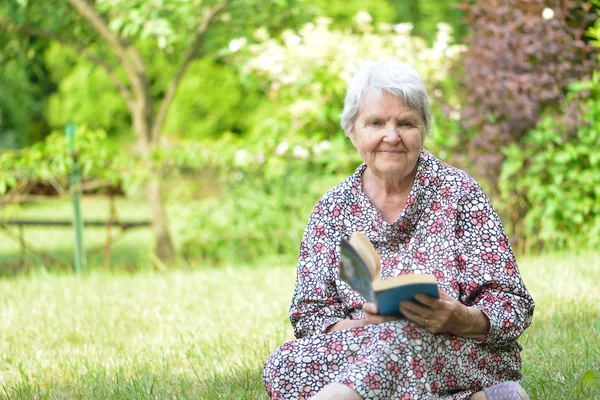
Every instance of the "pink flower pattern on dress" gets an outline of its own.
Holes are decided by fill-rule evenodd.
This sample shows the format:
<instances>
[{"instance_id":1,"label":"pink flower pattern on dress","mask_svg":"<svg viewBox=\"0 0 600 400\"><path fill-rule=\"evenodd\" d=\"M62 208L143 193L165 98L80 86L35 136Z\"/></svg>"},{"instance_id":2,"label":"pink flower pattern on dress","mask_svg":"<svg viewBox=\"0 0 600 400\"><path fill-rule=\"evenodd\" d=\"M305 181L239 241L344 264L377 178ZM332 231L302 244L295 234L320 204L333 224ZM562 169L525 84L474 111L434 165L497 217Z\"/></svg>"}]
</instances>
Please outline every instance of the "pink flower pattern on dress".
<instances>
[{"instance_id":1,"label":"pink flower pattern on dress","mask_svg":"<svg viewBox=\"0 0 600 400\"><path fill-rule=\"evenodd\" d=\"M505 380L521 380L520 346L517 339L531 323L534 303L521 279L515 259L500 221L489 200L480 187L468 174L444 163L423 149L418 164L416 178L401 216L393 223L386 223L362 190L362 175L367 165L361 164L353 174L323 196L316 205L306 228L300 247L296 285L290 309L290 318L296 338L275 350L266 361L263 376L266 393L273 399L296 399L309 398L330 382L339 382L350 386L365 399L468 399L472 393ZM484 342L445 334L434 335L406 319L324 334L329 326L343 319L361 319L364 299L339 279L339 241L356 230L365 233L379 253L382 263L382 279L408 273L433 273L441 289L468 306L477 307L489 317L491 329Z\"/></svg>"}]
</instances>

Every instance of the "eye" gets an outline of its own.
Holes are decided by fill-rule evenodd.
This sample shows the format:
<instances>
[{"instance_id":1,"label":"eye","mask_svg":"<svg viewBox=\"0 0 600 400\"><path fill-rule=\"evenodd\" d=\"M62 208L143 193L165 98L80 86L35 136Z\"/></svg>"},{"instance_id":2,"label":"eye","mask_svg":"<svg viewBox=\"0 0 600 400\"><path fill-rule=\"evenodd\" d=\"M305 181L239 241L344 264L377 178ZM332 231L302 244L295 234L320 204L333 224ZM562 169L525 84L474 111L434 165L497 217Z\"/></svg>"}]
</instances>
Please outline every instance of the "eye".
<instances>
[{"instance_id":1,"label":"eye","mask_svg":"<svg viewBox=\"0 0 600 400\"><path fill-rule=\"evenodd\" d=\"M369 125L373 126L378 127L383 125L383 121L379 120L374 120L370 122Z\"/></svg>"},{"instance_id":2,"label":"eye","mask_svg":"<svg viewBox=\"0 0 600 400\"><path fill-rule=\"evenodd\" d=\"M413 126L412 122L408 121L400 121L398 124L399 127L411 127Z\"/></svg>"}]
</instances>

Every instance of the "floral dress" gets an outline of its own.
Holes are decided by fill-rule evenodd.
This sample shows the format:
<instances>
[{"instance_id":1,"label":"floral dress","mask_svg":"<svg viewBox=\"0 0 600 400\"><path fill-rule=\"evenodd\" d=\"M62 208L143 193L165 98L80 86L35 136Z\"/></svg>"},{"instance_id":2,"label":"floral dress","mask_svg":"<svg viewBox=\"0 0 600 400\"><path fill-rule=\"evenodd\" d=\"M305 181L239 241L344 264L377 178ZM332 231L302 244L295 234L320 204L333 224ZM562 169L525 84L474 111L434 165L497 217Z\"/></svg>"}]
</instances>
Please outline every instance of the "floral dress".
<instances>
[{"instance_id":1,"label":"floral dress","mask_svg":"<svg viewBox=\"0 0 600 400\"><path fill-rule=\"evenodd\" d=\"M361 164L353 174L323 196L314 208L301 243L295 290L290 311L290 318L296 339L280 346L266 361L263 377L267 394L274 399L298 399L309 398L330 382L339 382L351 387L365 399L465 399L482 388L507 380L521 380L520 346L516 340L531 323L534 303L520 276L514 255L500 221L489 200L477 183L466 173L442 162L422 149L413 186L400 217L392 224L386 222L362 190L362 174L367 165ZM465 305L477 307L489 317L491 328L485 340L466 339L448 334L433 334L406 319L327 333L325 329L342 319L361 319L364 299L339 278L339 241L356 231L365 233L379 253L382 264L381 279L409 273L431 273L436 276L440 288Z\"/></svg>"}]
</instances>

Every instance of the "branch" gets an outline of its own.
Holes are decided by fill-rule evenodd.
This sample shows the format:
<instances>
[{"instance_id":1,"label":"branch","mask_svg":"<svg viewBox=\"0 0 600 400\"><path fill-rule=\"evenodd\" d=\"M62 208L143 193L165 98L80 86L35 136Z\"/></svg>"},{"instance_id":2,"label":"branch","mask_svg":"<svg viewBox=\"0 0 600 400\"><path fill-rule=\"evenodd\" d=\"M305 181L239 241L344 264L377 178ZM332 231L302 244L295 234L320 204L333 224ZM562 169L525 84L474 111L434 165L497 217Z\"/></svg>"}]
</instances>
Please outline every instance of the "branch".
<instances>
[{"instance_id":1,"label":"branch","mask_svg":"<svg viewBox=\"0 0 600 400\"><path fill-rule=\"evenodd\" d=\"M191 62L196 56L204 40L205 35L211 23L227 6L231 0L225 0L211 8L204 8L202 15L202 19L197 27L194 40L188 49L186 54L181 64L168 89L163 100L152 130L152 142L156 143L159 138L170 106L178 88L180 82L186 70Z\"/></svg>"},{"instance_id":2,"label":"branch","mask_svg":"<svg viewBox=\"0 0 600 400\"><path fill-rule=\"evenodd\" d=\"M136 48L127 44L121 37L110 30L107 23L96 11L93 4L89 3L88 0L68 0L71 5L82 15L107 43L121 62L131 85L135 98L130 108L134 122L134 131L140 142L145 147L150 139L153 116L152 97L150 93L148 81L144 64Z\"/></svg>"},{"instance_id":3,"label":"branch","mask_svg":"<svg viewBox=\"0 0 600 400\"><path fill-rule=\"evenodd\" d=\"M143 86L139 80L137 73L127 55L125 45L120 37L111 31L106 22L95 10L92 5L85 0L68 0L71 5L81 14L100 35L107 43L121 62L130 81L136 93L136 98L142 98L145 94L143 90Z\"/></svg>"},{"instance_id":4,"label":"branch","mask_svg":"<svg viewBox=\"0 0 600 400\"><path fill-rule=\"evenodd\" d=\"M5 21L0 20L0 29L9 32L13 32L25 35L42 38L48 40L52 40L69 47L88 59L93 63L102 67L105 69L109 77L117 89L128 105L132 103L132 97L130 91L124 84L114 70L104 59L100 58L89 51L89 50L75 42L71 41L56 34L28 26L18 26Z\"/></svg>"}]
</instances>

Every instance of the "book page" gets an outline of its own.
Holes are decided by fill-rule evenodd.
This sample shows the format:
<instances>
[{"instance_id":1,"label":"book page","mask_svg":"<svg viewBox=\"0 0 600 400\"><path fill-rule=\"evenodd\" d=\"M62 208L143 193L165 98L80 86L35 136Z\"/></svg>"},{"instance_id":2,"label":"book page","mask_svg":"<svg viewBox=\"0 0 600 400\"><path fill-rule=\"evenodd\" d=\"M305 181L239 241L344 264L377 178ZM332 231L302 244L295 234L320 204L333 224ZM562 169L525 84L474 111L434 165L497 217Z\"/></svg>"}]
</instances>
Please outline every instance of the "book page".
<instances>
[{"instance_id":1,"label":"book page","mask_svg":"<svg viewBox=\"0 0 600 400\"><path fill-rule=\"evenodd\" d=\"M340 246L340 278L356 291L368 301L374 301L375 297L371 282L372 278L369 269L358 253L346 239L342 238Z\"/></svg>"},{"instance_id":2,"label":"book page","mask_svg":"<svg viewBox=\"0 0 600 400\"><path fill-rule=\"evenodd\" d=\"M365 262L371 273L373 280L380 278L381 274L380 259L379 255L373 245L365 234L361 232L353 232L349 239L349 243L354 247Z\"/></svg>"}]
</instances>

